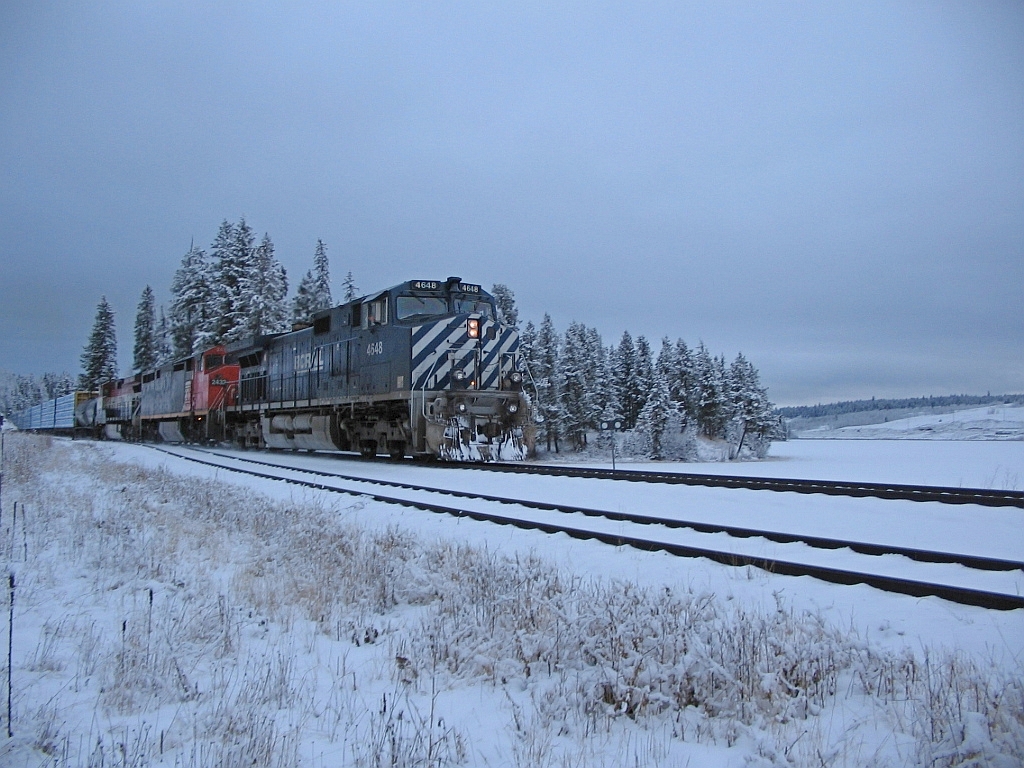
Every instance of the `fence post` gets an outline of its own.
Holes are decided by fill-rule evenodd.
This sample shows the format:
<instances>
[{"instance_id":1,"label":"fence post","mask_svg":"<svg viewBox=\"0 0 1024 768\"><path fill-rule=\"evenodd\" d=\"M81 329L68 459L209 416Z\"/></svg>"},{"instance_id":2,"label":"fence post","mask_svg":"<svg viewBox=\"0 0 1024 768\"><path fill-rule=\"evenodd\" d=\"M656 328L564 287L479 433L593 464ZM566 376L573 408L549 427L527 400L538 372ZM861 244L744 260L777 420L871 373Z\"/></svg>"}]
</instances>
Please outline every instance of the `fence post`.
<instances>
[{"instance_id":1,"label":"fence post","mask_svg":"<svg viewBox=\"0 0 1024 768\"><path fill-rule=\"evenodd\" d=\"M12 719L12 675L13 665L12 661L13 655L13 624L15 592L15 577L12 570L9 574L10 603L9 616L8 670L7 675L7 728L8 738L13 738Z\"/></svg>"}]
</instances>

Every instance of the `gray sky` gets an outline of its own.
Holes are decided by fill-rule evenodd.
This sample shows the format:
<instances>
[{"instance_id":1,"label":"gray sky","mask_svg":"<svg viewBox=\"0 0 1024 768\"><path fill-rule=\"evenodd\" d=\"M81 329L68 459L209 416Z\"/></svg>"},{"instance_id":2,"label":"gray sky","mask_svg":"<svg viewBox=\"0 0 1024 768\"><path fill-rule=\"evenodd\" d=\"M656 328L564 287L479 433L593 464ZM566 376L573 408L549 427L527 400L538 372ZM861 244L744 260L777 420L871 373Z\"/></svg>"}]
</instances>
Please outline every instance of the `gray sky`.
<instances>
[{"instance_id":1,"label":"gray sky","mask_svg":"<svg viewBox=\"0 0 1024 768\"><path fill-rule=\"evenodd\" d=\"M192 240L208 249L222 220L244 216L258 233L269 232L293 286L311 265L317 237L327 242L336 293L348 269L365 292L411 279L459 275L470 282L510 284L526 320L550 313L561 331L574 319L598 328L610 344L623 332L706 343L713 352L750 357L780 405L863 397L1024 391L1024 3L1002 3L472 3L181 3L56 3L10 0L0 5L0 368L19 373L77 370L101 294L115 307L123 370L130 365L135 309L146 283L167 303L172 276Z\"/></svg>"}]
</instances>

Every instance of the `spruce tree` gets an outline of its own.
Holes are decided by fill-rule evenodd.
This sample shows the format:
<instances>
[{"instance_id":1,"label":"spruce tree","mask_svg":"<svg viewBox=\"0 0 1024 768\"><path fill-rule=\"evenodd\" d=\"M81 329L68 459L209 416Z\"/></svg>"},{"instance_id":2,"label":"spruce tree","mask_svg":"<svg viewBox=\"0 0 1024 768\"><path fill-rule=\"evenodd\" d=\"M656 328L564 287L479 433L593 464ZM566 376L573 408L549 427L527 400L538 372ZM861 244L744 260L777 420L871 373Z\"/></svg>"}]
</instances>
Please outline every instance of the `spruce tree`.
<instances>
[{"instance_id":1,"label":"spruce tree","mask_svg":"<svg viewBox=\"0 0 1024 768\"><path fill-rule=\"evenodd\" d=\"M355 283L352 272L348 271L342 285L343 291L343 302L348 303L359 297L358 289Z\"/></svg>"},{"instance_id":2,"label":"spruce tree","mask_svg":"<svg viewBox=\"0 0 1024 768\"><path fill-rule=\"evenodd\" d=\"M637 430L645 434L649 440L650 458L657 459L663 458L662 442L668 424L676 409L671 397L667 375L660 370L656 370L654 376L649 396L638 418Z\"/></svg>"},{"instance_id":3,"label":"spruce tree","mask_svg":"<svg viewBox=\"0 0 1024 768\"><path fill-rule=\"evenodd\" d=\"M293 324L309 324L312 320L312 316L314 312L315 296L315 280L311 271L307 271L296 289L296 294L293 298L291 318Z\"/></svg>"},{"instance_id":4,"label":"spruce tree","mask_svg":"<svg viewBox=\"0 0 1024 768\"><path fill-rule=\"evenodd\" d=\"M142 293L137 309L134 332L133 365L133 370L137 373L149 371L155 368L157 363L155 316L155 299L151 287L147 285Z\"/></svg>"},{"instance_id":5,"label":"spruce tree","mask_svg":"<svg viewBox=\"0 0 1024 768\"><path fill-rule=\"evenodd\" d=\"M329 262L326 252L326 247L322 240L318 238L314 258L314 311L319 311L333 306L332 292L330 286Z\"/></svg>"},{"instance_id":6,"label":"spruce tree","mask_svg":"<svg viewBox=\"0 0 1024 768\"><path fill-rule=\"evenodd\" d=\"M640 385L637 378L636 365L636 350L632 337L628 331L624 331L615 353L614 368L618 399L621 408L625 428L633 428L639 415Z\"/></svg>"},{"instance_id":7,"label":"spruce tree","mask_svg":"<svg viewBox=\"0 0 1024 768\"><path fill-rule=\"evenodd\" d=\"M249 309L253 302L249 292L253 284L247 278L255 268L255 235L243 217L236 226L224 219L211 249L213 284L212 292L216 309L211 338L203 340L207 343L219 344L244 338L249 322Z\"/></svg>"},{"instance_id":8,"label":"spruce tree","mask_svg":"<svg viewBox=\"0 0 1024 768\"><path fill-rule=\"evenodd\" d=\"M169 361L172 357L171 346L171 333L169 324L162 305L160 311L160 318L158 322L155 337L156 366L158 367Z\"/></svg>"},{"instance_id":9,"label":"spruce tree","mask_svg":"<svg viewBox=\"0 0 1024 768\"><path fill-rule=\"evenodd\" d=\"M561 422L561 388L559 360L559 352L560 340L550 315L545 313L537 338L536 351L536 369L534 373L539 393L539 411L544 419L542 426L548 450L559 451L559 426Z\"/></svg>"},{"instance_id":10,"label":"spruce tree","mask_svg":"<svg viewBox=\"0 0 1024 768\"><path fill-rule=\"evenodd\" d=\"M581 323L573 321L569 326L565 334L559 366L561 374L561 399L562 407L560 411L562 434L571 439L574 447L578 450L585 448L587 443L587 429L593 424L600 412L596 405L592 364L586 327Z\"/></svg>"},{"instance_id":11,"label":"spruce tree","mask_svg":"<svg viewBox=\"0 0 1024 768\"><path fill-rule=\"evenodd\" d=\"M205 252L193 245L183 258L180 266L175 274L171 288L170 327L171 359L178 359L189 356L201 349L211 346L215 334L218 311L211 267Z\"/></svg>"},{"instance_id":12,"label":"spruce tree","mask_svg":"<svg viewBox=\"0 0 1024 768\"><path fill-rule=\"evenodd\" d=\"M513 291L506 284L494 284L491 292L495 300L497 309L497 318L499 323L513 328L518 329L518 312Z\"/></svg>"},{"instance_id":13,"label":"spruce tree","mask_svg":"<svg viewBox=\"0 0 1024 768\"><path fill-rule=\"evenodd\" d=\"M99 303L93 327L87 344L80 359L83 370L79 380L81 389L93 391L98 389L100 383L117 378L117 346L113 312L104 295Z\"/></svg>"},{"instance_id":14,"label":"spruce tree","mask_svg":"<svg viewBox=\"0 0 1024 768\"><path fill-rule=\"evenodd\" d=\"M268 234L265 234L259 246L255 248L252 258L252 270L243 277L240 294L245 304L241 309L242 320L237 333L237 338L245 338L286 331L288 327L286 304L287 282L285 269L275 258L273 244Z\"/></svg>"}]
</instances>

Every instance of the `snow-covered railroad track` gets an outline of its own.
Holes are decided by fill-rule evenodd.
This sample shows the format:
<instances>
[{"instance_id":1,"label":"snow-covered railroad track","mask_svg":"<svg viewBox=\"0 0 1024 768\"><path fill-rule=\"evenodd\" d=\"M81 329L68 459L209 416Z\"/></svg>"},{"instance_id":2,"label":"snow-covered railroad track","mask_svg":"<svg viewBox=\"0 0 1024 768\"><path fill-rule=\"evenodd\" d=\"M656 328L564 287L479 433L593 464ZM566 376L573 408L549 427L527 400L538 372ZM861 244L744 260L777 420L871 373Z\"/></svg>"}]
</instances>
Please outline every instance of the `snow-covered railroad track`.
<instances>
[{"instance_id":1,"label":"snow-covered railroad track","mask_svg":"<svg viewBox=\"0 0 1024 768\"><path fill-rule=\"evenodd\" d=\"M857 497L870 497L891 500L904 500L964 505L973 504L987 506L1024 508L1024 491L949 487L880 483L754 477L727 475L623 470L582 467L500 463L496 464L453 464L463 469L584 478L595 478L633 482L733 488Z\"/></svg>"},{"instance_id":2,"label":"snow-covered railroad track","mask_svg":"<svg viewBox=\"0 0 1024 768\"><path fill-rule=\"evenodd\" d=\"M687 557L703 557L725 565L757 567L775 574L813 577L838 584L865 584L890 592L918 596L935 596L964 604L1003 610L1024 608L1024 562L817 537L593 509L481 494L281 465L266 461L186 448L154 448L165 453L205 465L267 479L279 480L315 489L370 497L378 501L550 533L563 533L578 539L593 539L618 546L624 545ZM464 499L467 503L457 508L438 501L444 497ZM567 525L567 514L579 515L582 525ZM755 547L744 547L736 539L759 541ZM500 507L517 506L520 512L509 514ZM390 496L377 492L380 486L393 489ZM896 574L916 570L915 579ZM659 529L656 539L644 534L654 528ZM851 567L835 567L834 560Z\"/></svg>"}]
</instances>

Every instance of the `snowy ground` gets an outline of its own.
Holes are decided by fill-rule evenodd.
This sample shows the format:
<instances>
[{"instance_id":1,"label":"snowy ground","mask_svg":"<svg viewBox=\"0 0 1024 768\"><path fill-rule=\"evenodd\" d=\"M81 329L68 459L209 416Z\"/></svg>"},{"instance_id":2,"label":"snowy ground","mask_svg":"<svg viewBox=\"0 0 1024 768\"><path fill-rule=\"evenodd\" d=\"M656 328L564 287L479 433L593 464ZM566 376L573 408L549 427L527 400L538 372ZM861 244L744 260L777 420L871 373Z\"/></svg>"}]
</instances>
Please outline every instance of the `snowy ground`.
<instances>
[{"instance_id":1,"label":"snowy ground","mask_svg":"<svg viewBox=\"0 0 1024 768\"><path fill-rule=\"evenodd\" d=\"M928 414L863 426L850 426L834 429L827 426L802 432L799 437L822 439L876 439L949 440L985 440L989 441L1024 440L1024 407L1017 405L1000 405L966 409L943 414Z\"/></svg>"},{"instance_id":2,"label":"snowy ground","mask_svg":"<svg viewBox=\"0 0 1024 768\"><path fill-rule=\"evenodd\" d=\"M5 558L18 580L14 633L14 739L0 741L0 765L504 765L515 766L1024 765L1024 611L999 612L773 575L451 518L231 475L134 446L53 442L47 449L8 457L0 525ZM725 491L697 505L758 505L799 496ZM827 469L837 460L804 455L744 466L744 470L797 463ZM998 468L964 454L946 466L996 473ZM892 456L868 462L859 471L896 471ZM1000 545L1024 556L1011 524ZM845 518L866 507L829 506L833 517ZM10 510L15 499L26 506L15 528ZM915 515L938 505L890 506ZM795 441L779 447L837 444ZM957 486L957 476L929 480Z\"/></svg>"}]
</instances>

